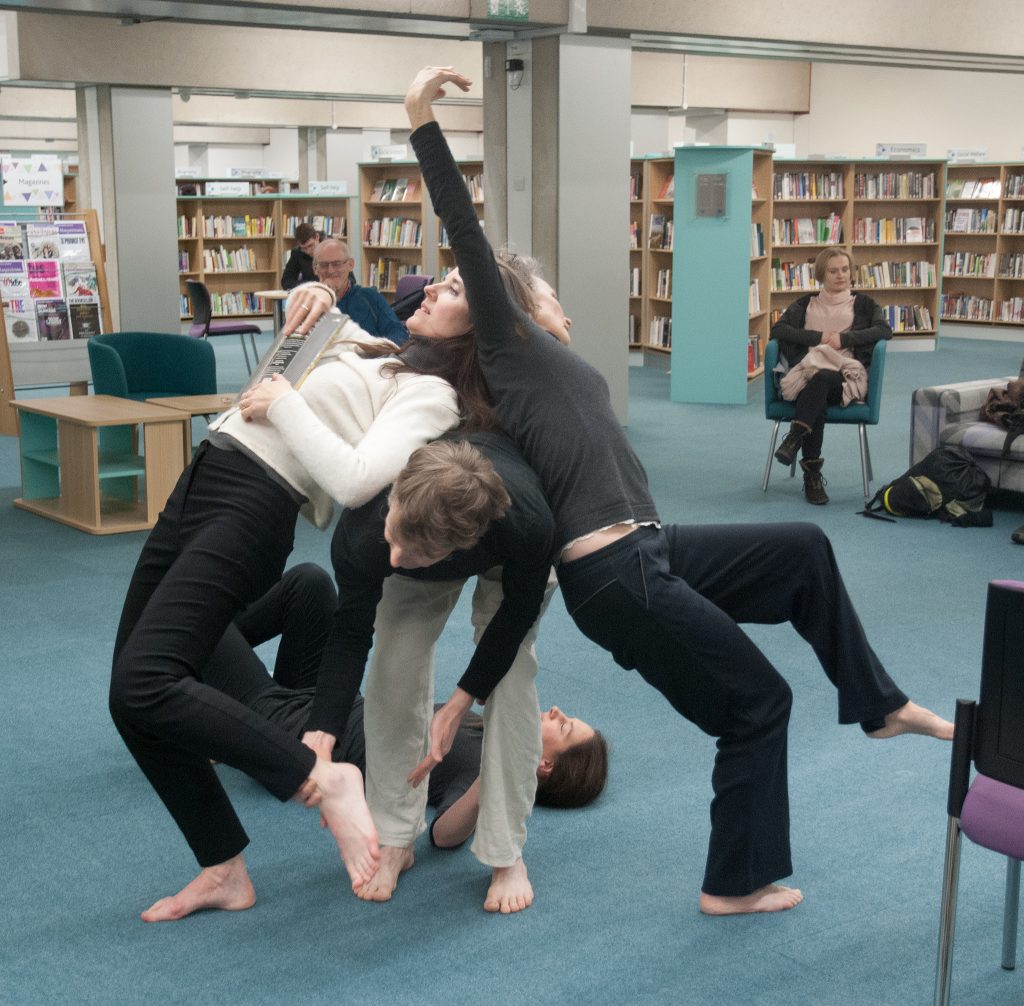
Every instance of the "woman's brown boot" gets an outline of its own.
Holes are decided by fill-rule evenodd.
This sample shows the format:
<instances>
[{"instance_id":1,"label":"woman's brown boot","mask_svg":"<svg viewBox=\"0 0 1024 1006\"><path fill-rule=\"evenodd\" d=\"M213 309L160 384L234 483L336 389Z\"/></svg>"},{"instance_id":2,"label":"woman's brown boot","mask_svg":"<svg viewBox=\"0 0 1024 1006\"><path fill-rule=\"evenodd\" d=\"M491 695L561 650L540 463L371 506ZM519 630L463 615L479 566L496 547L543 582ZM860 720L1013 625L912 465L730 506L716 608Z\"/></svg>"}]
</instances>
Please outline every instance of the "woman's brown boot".
<instances>
[{"instance_id":1,"label":"woman's brown boot","mask_svg":"<svg viewBox=\"0 0 1024 1006\"><path fill-rule=\"evenodd\" d=\"M817 505L823 505L829 503L829 498L825 490L826 481L821 474L823 463L823 458L803 459L800 463L803 470L804 488L805 496L808 502Z\"/></svg>"},{"instance_id":2,"label":"woman's brown boot","mask_svg":"<svg viewBox=\"0 0 1024 1006\"><path fill-rule=\"evenodd\" d=\"M800 421L793 420L789 430L774 455L777 461L787 466L792 466L802 442L811 431L811 427Z\"/></svg>"}]
</instances>

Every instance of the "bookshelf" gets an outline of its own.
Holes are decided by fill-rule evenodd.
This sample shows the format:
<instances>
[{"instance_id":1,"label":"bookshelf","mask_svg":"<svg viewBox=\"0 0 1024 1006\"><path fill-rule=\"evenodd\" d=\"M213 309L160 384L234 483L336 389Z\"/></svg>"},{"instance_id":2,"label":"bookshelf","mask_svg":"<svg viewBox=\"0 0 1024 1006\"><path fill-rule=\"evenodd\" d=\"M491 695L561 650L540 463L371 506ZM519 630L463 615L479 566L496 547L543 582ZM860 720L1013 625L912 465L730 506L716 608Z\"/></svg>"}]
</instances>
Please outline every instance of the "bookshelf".
<instances>
[{"instance_id":1,"label":"bookshelf","mask_svg":"<svg viewBox=\"0 0 1024 1006\"><path fill-rule=\"evenodd\" d=\"M732 146L677 147L674 163L676 228L672 266L675 279L670 397L673 401L732 404L747 403L749 377L758 373L756 350L762 350L768 334L769 237L772 216L771 151L760 148ZM753 234L759 224L765 239L764 254L753 246ZM751 289L757 283L759 308L753 309ZM751 347L756 345L754 368L749 367Z\"/></svg>"},{"instance_id":2,"label":"bookshelf","mask_svg":"<svg viewBox=\"0 0 1024 1006\"><path fill-rule=\"evenodd\" d=\"M642 315L641 341L644 349L656 353L669 354L672 347L672 297L674 230L675 224L674 204L675 157L654 157L647 160L644 180L644 225L640 235L643 247L641 279Z\"/></svg>"},{"instance_id":3,"label":"bookshelf","mask_svg":"<svg viewBox=\"0 0 1024 1006\"><path fill-rule=\"evenodd\" d=\"M641 349L644 331L644 259L643 244L647 230L644 197L647 190L645 183L645 159L633 159L630 163L629 192L629 221L628 344L630 349Z\"/></svg>"},{"instance_id":4,"label":"bookshelf","mask_svg":"<svg viewBox=\"0 0 1024 1006\"><path fill-rule=\"evenodd\" d=\"M980 163L976 164L950 164L947 169L942 292L942 317L944 321L1024 326L1024 164Z\"/></svg>"},{"instance_id":5,"label":"bookshelf","mask_svg":"<svg viewBox=\"0 0 1024 1006\"><path fill-rule=\"evenodd\" d=\"M359 167L362 232L362 269L361 284L376 287L388 298L393 298L398 278L404 275L427 273L424 251L425 188L416 162L361 163Z\"/></svg>"},{"instance_id":6,"label":"bookshelf","mask_svg":"<svg viewBox=\"0 0 1024 1006\"><path fill-rule=\"evenodd\" d=\"M257 291L277 288L297 222L306 221L329 236L348 237L349 197L276 192L257 195L182 194L181 189L203 186L203 180L190 180L187 184L179 181L177 203L179 293L182 320L192 316L184 282L197 278L209 288L215 317L271 317L273 306L257 295ZM279 185L268 181L259 184Z\"/></svg>"},{"instance_id":7,"label":"bookshelf","mask_svg":"<svg viewBox=\"0 0 1024 1006\"><path fill-rule=\"evenodd\" d=\"M935 342L939 317L939 284L942 260L942 214L945 173L944 161L838 160L794 161L779 159L774 162L771 258L771 321L775 320L792 301L818 288L813 276L813 260L824 246L839 245L851 253L854 266L854 290L870 294L887 312L896 339Z\"/></svg>"},{"instance_id":8,"label":"bookshelf","mask_svg":"<svg viewBox=\"0 0 1024 1006\"><path fill-rule=\"evenodd\" d=\"M770 329L770 297L771 275L770 260L772 213L772 157L769 151L755 150L753 156L751 187L750 244L749 307L747 377L750 380L763 374L763 360Z\"/></svg>"},{"instance_id":9,"label":"bookshelf","mask_svg":"<svg viewBox=\"0 0 1024 1006\"><path fill-rule=\"evenodd\" d=\"M478 218L483 226L484 218L484 186L483 161L458 161L464 179L472 197ZM437 274L435 278L440 280L456 266L455 258L448 243L447 236L439 219L437 223Z\"/></svg>"}]
</instances>

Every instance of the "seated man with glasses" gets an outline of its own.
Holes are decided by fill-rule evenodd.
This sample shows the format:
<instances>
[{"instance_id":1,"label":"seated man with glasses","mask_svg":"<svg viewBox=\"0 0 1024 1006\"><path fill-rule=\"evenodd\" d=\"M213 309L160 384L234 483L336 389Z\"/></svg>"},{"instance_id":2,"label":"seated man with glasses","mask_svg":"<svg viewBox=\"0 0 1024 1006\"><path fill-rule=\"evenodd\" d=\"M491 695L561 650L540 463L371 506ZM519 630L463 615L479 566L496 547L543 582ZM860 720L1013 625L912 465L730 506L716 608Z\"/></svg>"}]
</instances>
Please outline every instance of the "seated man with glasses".
<instances>
[{"instance_id":1,"label":"seated man with glasses","mask_svg":"<svg viewBox=\"0 0 1024 1006\"><path fill-rule=\"evenodd\" d=\"M284 290L290 290L301 283L316 281L317 277L313 269L313 255L319 240L319 235L312 225L306 222L301 222L295 228L294 236L296 245L292 250L281 277L281 285Z\"/></svg>"},{"instance_id":2,"label":"seated man with glasses","mask_svg":"<svg viewBox=\"0 0 1024 1006\"><path fill-rule=\"evenodd\" d=\"M338 308L352 319L367 333L389 339L399 345L408 341L407 329L395 314L386 300L376 288L359 286L352 272L355 264L347 244L340 240L329 238L317 244L313 257L313 268L319 281L329 287L334 293Z\"/></svg>"}]
</instances>

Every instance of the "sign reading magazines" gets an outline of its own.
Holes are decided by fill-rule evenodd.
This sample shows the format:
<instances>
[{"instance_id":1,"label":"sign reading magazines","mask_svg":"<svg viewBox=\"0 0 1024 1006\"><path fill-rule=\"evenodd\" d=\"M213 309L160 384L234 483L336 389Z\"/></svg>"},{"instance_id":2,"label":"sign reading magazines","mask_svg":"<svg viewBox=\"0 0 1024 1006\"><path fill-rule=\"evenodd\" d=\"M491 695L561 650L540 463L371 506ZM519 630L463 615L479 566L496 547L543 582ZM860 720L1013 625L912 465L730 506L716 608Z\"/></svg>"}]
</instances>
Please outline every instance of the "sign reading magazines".
<instances>
[{"instance_id":1,"label":"sign reading magazines","mask_svg":"<svg viewBox=\"0 0 1024 1006\"><path fill-rule=\"evenodd\" d=\"M64 199L62 162L59 157L48 156L15 157L3 156L1 162L3 181L3 203L7 206L56 206L63 207Z\"/></svg>"},{"instance_id":2,"label":"sign reading magazines","mask_svg":"<svg viewBox=\"0 0 1024 1006\"><path fill-rule=\"evenodd\" d=\"M340 322L336 316L327 314L305 335L296 333L286 336L282 333L276 337L270 348L261 360L244 391L278 373L289 380L293 387L298 388L339 332L346 318L342 316Z\"/></svg>"}]
</instances>

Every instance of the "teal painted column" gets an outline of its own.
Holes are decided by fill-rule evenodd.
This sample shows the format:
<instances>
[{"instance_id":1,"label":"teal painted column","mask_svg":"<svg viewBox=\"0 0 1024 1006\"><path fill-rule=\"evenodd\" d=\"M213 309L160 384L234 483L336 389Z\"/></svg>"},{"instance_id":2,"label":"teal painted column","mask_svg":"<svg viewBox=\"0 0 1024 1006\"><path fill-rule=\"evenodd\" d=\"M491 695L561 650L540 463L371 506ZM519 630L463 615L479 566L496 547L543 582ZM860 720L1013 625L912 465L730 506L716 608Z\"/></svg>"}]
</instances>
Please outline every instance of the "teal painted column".
<instances>
[{"instance_id":1,"label":"teal painted column","mask_svg":"<svg viewBox=\"0 0 1024 1006\"><path fill-rule=\"evenodd\" d=\"M672 355L670 394L672 401L696 403L745 404L748 396L747 363L749 320L750 246L753 147L682 147L676 149L672 301ZM713 190L724 178L724 215L718 216L698 215L698 184L700 176L712 176L703 191ZM768 296L768 290L761 290L762 299Z\"/></svg>"}]
</instances>

